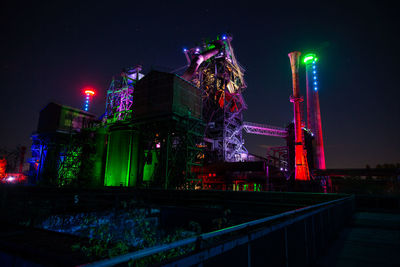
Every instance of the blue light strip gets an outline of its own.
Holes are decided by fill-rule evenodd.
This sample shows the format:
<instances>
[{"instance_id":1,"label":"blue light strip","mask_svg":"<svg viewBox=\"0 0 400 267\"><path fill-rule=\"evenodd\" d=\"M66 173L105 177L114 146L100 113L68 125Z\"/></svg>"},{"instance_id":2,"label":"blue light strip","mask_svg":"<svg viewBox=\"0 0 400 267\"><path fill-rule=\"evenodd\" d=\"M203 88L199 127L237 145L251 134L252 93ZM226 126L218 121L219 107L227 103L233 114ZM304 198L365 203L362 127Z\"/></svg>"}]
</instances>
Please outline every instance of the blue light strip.
<instances>
[{"instance_id":1,"label":"blue light strip","mask_svg":"<svg viewBox=\"0 0 400 267\"><path fill-rule=\"evenodd\" d=\"M86 95L86 99L84 107L84 111L88 111L89 103L89 95Z\"/></svg>"},{"instance_id":2,"label":"blue light strip","mask_svg":"<svg viewBox=\"0 0 400 267\"><path fill-rule=\"evenodd\" d=\"M312 63L313 71L313 76L314 84L313 82L314 86L314 91L318 91L318 89L317 84L318 86L317 78L316 63L316 62L314 59Z\"/></svg>"}]
</instances>

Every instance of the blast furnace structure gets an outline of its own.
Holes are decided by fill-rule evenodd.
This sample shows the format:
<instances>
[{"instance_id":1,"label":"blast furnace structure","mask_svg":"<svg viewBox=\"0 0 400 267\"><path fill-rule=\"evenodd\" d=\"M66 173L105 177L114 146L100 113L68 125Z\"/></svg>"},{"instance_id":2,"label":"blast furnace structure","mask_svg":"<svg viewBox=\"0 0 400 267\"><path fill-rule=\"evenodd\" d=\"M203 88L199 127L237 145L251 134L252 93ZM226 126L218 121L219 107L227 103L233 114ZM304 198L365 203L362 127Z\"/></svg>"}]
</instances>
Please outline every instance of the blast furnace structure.
<instances>
[{"instance_id":1,"label":"blast furnace structure","mask_svg":"<svg viewBox=\"0 0 400 267\"><path fill-rule=\"evenodd\" d=\"M237 162L247 160L248 151L244 146L244 142L242 134L243 118L243 111L247 108L242 95L246 85L244 79L244 70L237 61L231 44L232 36L223 35L213 41L205 42L200 45L190 49L185 49L184 52L190 65L181 77L195 84L202 91L203 111L203 119L206 125L204 140L206 146L205 153L205 163L220 162Z\"/></svg>"},{"instance_id":2,"label":"blast furnace structure","mask_svg":"<svg viewBox=\"0 0 400 267\"><path fill-rule=\"evenodd\" d=\"M243 121L243 112L247 108L243 95L246 85L244 78L244 69L237 60L231 44L232 36L222 35L211 41L204 41L200 44L184 51L188 65L182 75L152 70L144 76L141 65L125 69L118 75L113 77L107 92L105 113L98 121L93 114L62 105L51 104L41 112L38 129L32 136L33 143L32 148L31 173L35 182L44 178L49 182L61 186L95 180L95 185L177 188L248 190L283 190L287 180L313 181L311 168L325 169L320 109L319 105L315 55L305 57L307 80L307 129L304 125L300 103L304 100L300 95L299 78L299 68L300 52L289 53L293 82L293 93L294 121L285 128L263 124ZM262 156L251 155L244 146L243 130L251 134L271 136L286 139L286 146L272 147ZM84 109L87 111L91 96L87 90Z\"/></svg>"}]
</instances>

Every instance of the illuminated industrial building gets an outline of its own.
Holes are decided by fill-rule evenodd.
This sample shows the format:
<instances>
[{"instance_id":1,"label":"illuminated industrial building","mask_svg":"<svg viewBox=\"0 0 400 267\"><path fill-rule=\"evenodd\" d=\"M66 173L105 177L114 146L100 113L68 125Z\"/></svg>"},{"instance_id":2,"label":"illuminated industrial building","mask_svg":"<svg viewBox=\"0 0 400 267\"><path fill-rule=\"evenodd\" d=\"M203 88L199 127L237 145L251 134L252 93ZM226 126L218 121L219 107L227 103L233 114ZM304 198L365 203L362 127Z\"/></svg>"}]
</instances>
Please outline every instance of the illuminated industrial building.
<instances>
[{"instance_id":1,"label":"illuminated industrial building","mask_svg":"<svg viewBox=\"0 0 400 267\"><path fill-rule=\"evenodd\" d=\"M127 68L113 78L107 91L105 113L100 119L87 112L94 90L85 90L84 111L52 103L41 111L38 129L32 136L31 181L36 182L40 180L61 186L75 183L96 186L118 186L238 190L260 191L277 189L289 181L313 181L311 170L325 168L321 124L316 76L316 57L307 55L305 59L307 75L307 129L304 122L300 103L304 98L300 95L299 74L300 51L289 53L293 80L293 94L290 98L294 105L294 121L284 128L263 124L243 121L243 113L247 108L243 95L246 85L244 78L244 69L237 60L232 45L232 36L222 35L215 40L205 41L199 45L183 51L189 65L181 75L154 70L144 75L141 65ZM255 156L247 151L242 132L286 139L286 146L272 147L262 156Z\"/></svg>"},{"instance_id":2,"label":"illuminated industrial building","mask_svg":"<svg viewBox=\"0 0 400 267\"><path fill-rule=\"evenodd\" d=\"M135 87L134 100L135 104L134 115L129 119L106 123L108 130L106 166L104 182L106 186L137 186L141 185L163 187L179 187L193 179L191 170L193 166L201 164L200 146L204 127L201 117L201 95L199 89L189 82L174 74L152 71L138 81Z\"/></svg>"}]
</instances>

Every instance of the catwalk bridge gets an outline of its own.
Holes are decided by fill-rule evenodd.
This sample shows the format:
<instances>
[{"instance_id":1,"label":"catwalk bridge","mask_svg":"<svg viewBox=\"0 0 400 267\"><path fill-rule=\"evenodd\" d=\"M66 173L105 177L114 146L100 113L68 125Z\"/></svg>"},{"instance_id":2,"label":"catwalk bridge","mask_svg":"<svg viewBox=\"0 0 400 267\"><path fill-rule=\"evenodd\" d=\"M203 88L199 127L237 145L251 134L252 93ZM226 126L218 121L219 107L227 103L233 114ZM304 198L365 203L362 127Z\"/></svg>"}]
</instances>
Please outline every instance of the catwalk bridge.
<instances>
[{"instance_id":1,"label":"catwalk bridge","mask_svg":"<svg viewBox=\"0 0 400 267\"><path fill-rule=\"evenodd\" d=\"M260 135L271 136L277 137L286 138L288 134L286 129L279 127L263 124L254 123L250 122L243 122L243 129L248 133Z\"/></svg>"}]
</instances>

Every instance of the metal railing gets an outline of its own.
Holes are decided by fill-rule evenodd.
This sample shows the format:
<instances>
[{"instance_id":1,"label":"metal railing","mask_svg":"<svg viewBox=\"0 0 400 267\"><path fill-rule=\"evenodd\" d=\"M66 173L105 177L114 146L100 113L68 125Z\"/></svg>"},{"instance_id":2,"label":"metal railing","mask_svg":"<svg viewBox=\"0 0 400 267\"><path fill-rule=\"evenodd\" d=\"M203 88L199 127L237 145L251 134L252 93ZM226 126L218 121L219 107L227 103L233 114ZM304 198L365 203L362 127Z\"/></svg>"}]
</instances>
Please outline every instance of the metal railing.
<instances>
[{"instance_id":1,"label":"metal railing","mask_svg":"<svg viewBox=\"0 0 400 267\"><path fill-rule=\"evenodd\" d=\"M263 260L270 262L274 255L278 264L282 266L297 265L295 266L309 265L328 242L330 236L342 226L351 216L354 210L354 196L351 196L290 211L237 225L216 231L200 235L171 243L153 247L87 264L81 266L108 266L135 261L180 247L194 244L195 250L177 259L165 264L167 266L188 266L205 263L211 260L228 264L230 260L235 265L240 265L237 260L239 252L241 260L245 258L243 254L247 254L247 266L263 264ZM267 250L260 254L260 248L272 243L281 245L271 249L279 250L266 258ZM218 244L212 244L205 247L200 245L213 238L220 238L228 234L235 235L230 237L225 241L218 240ZM268 235L276 232L275 239ZM273 239L259 243L269 237ZM296 243L303 243L299 247L295 246ZM231 251L236 255L229 255Z\"/></svg>"}]
</instances>

